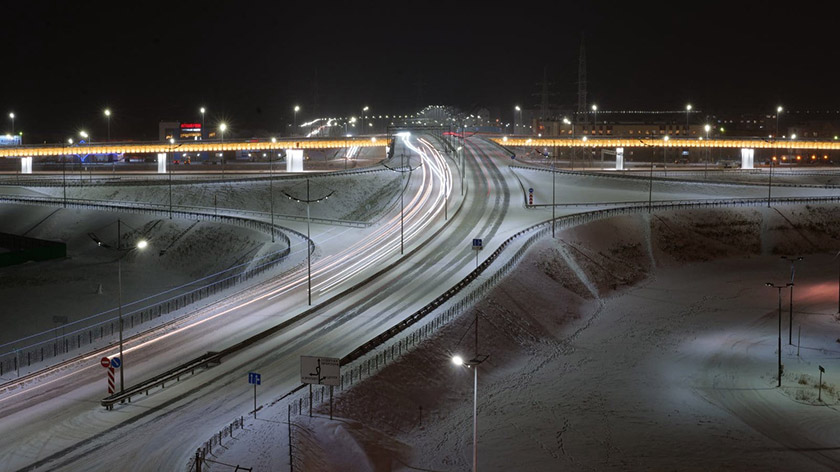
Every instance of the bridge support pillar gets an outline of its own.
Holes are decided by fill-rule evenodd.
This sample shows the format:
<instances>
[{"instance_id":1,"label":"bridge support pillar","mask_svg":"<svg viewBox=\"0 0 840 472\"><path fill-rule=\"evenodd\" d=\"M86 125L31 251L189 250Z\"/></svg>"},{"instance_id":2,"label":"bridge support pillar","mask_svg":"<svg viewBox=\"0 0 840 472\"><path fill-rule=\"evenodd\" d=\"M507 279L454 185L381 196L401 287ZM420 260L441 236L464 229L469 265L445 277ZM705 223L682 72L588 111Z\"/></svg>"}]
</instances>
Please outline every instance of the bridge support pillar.
<instances>
[{"instance_id":1,"label":"bridge support pillar","mask_svg":"<svg viewBox=\"0 0 840 472\"><path fill-rule=\"evenodd\" d=\"M615 170L624 170L624 148L622 147L617 147L615 153L616 157L615 166Z\"/></svg>"},{"instance_id":2,"label":"bridge support pillar","mask_svg":"<svg viewBox=\"0 0 840 472\"><path fill-rule=\"evenodd\" d=\"M165 174L167 171L167 164L166 153L158 153L157 156L157 166L158 164L157 172L160 174Z\"/></svg>"},{"instance_id":3,"label":"bridge support pillar","mask_svg":"<svg viewBox=\"0 0 840 472\"><path fill-rule=\"evenodd\" d=\"M741 169L754 169L754 149L750 148L741 148Z\"/></svg>"},{"instance_id":4,"label":"bridge support pillar","mask_svg":"<svg viewBox=\"0 0 840 472\"><path fill-rule=\"evenodd\" d=\"M32 172L32 164L33 158L31 157L21 157L21 173L24 174L31 174Z\"/></svg>"},{"instance_id":5,"label":"bridge support pillar","mask_svg":"<svg viewBox=\"0 0 840 472\"><path fill-rule=\"evenodd\" d=\"M303 149L286 149L286 172L303 172Z\"/></svg>"}]
</instances>

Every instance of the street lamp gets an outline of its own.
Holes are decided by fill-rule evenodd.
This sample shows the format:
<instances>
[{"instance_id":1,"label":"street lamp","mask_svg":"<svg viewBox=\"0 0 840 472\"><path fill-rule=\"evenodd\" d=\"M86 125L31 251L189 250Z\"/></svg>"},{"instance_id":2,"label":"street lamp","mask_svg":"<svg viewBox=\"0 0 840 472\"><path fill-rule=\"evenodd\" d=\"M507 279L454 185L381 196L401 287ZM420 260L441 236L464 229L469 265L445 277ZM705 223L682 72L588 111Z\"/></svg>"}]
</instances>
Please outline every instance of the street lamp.
<instances>
[{"instance_id":1,"label":"street lamp","mask_svg":"<svg viewBox=\"0 0 840 472\"><path fill-rule=\"evenodd\" d=\"M12 131L12 135L14 135L15 131L15 124L14 126L15 114L12 112L9 113L9 118L11 119Z\"/></svg>"},{"instance_id":2,"label":"street lamp","mask_svg":"<svg viewBox=\"0 0 840 472\"><path fill-rule=\"evenodd\" d=\"M202 132L201 130L202 139L204 138L205 128L205 114L206 110L205 107L200 107L200 110L202 122Z\"/></svg>"},{"instance_id":3,"label":"street lamp","mask_svg":"<svg viewBox=\"0 0 840 472\"><path fill-rule=\"evenodd\" d=\"M366 113L369 109L368 105L367 107L366 105L362 110L361 118L362 122L362 127L360 135L365 132L365 111Z\"/></svg>"},{"instance_id":4,"label":"street lamp","mask_svg":"<svg viewBox=\"0 0 840 472\"><path fill-rule=\"evenodd\" d=\"M776 132L774 137L777 139L779 134L779 123L780 115L783 111L783 107L782 106L778 106L776 110Z\"/></svg>"},{"instance_id":5,"label":"street lamp","mask_svg":"<svg viewBox=\"0 0 840 472\"><path fill-rule=\"evenodd\" d=\"M272 242L275 243L274 225L273 196L273 158L276 151L273 145L271 149L271 153L269 156L269 162L270 166L269 173L269 195L270 205ZM276 142L276 138L272 136L271 141L274 145Z\"/></svg>"},{"instance_id":6,"label":"street lamp","mask_svg":"<svg viewBox=\"0 0 840 472\"><path fill-rule=\"evenodd\" d=\"M790 286L789 303L789 345L792 345L792 328L793 306L793 293L795 270L795 263L798 262L803 261L804 257L799 256L797 257L793 257L781 256L781 259L790 261L791 265L791 274L789 286Z\"/></svg>"},{"instance_id":7,"label":"street lamp","mask_svg":"<svg viewBox=\"0 0 840 472\"><path fill-rule=\"evenodd\" d=\"M518 130L518 127L521 126L521 110L520 106L516 105L515 110L517 115L517 119L515 122L514 130L514 134L517 134Z\"/></svg>"},{"instance_id":8,"label":"street lamp","mask_svg":"<svg viewBox=\"0 0 840 472\"><path fill-rule=\"evenodd\" d=\"M785 285L775 285L768 281L765 285L769 287L776 288L778 291L778 327L779 325L778 337L778 387L781 387L782 366L781 361L781 289L789 286L793 286L793 283L788 283Z\"/></svg>"},{"instance_id":9,"label":"street lamp","mask_svg":"<svg viewBox=\"0 0 840 472\"><path fill-rule=\"evenodd\" d=\"M293 131L293 136L296 131L296 116L299 110L300 110L300 106L296 105L294 108L294 112Z\"/></svg>"},{"instance_id":10,"label":"street lamp","mask_svg":"<svg viewBox=\"0 0 840 472\"><path fill-rule=\"evenodd\" d=\"M85 131L83 130L79 132L80 136L85 139L88 144L90 144L90 137L88 133Z\"/></svg>"},{"instance_id":11,"label":"street lamp","mask_svg":"<svg viewBox=\"0 0 840 472\"><path fill-rule=\"evenodd\" d=\"M663 166L664 176L667 177L667 172L666 153L666 148L668 144L669 139L670 141L669 135L665 135L663 138Z\"/></svg>"},{"instance_id":12,"label":"street lamp","mask_svg":"<svg viewBox=\"0 0 840 472\"><path fill-rule=\"evenodd\" d=\"M105 117L106 115L107 125L107 137L109 143L110 141L110 119L111 113L110 109L105 109L104 112Z\"/></svg>"},{"instance_id":13,"label":"street lamp","mask_svg":"<svg viewBox=\"0 0 840 472\"><path fill-rule=\"evenodd\" d=\"M689 121L689 114L692 109L692 105L691 104L687 104L686 107L686 126L685 131L686 135L688 135Z\"/></svg>"},{"instance_id":14,"label":"street lamp","mask_svg":"<svg viewBox=\"0 0 840 472\"><path fill-rule=\"evenodd\" d=\"M593 123L596 128L597 128L597 105L593 104L591 108L593 112ZM593 133L594 135L596 131L593 127Z\"/></svg>"},{"instance_id":15,"label":"street lamp","mask_svg":"<svg viewBox=\"0 0 840 472\"><path fill-rule=\"evenodd\" d=\"M487 359L490 355L483 355L478 353L478 317L479 313L476 309L474 322L475 328L475 354L473 358L467 361L460 355L456 355L452 356L451 361L457 366L465 366L473 369L474 373L473 418L473 472L477 472L477 386L478 366Z\"/></svg>"},{"instance_id":16,"label":"street lamp","mask_svg":"<svg viewBox=\"0 0 840 472\"><path fill-rule=\"evenodd\" d=\"M174 137L169 139L170 147L170 153L169 163L167 164L167 168L169 176L169 216L172 220L172 165L174 162L174 145L175 141Z\"/></svg>"},{"instance_id":17,"label":"street lamp","mask_svg":"<svg viewBox=\"0 0 840 472\"><path fill-rule=\"evenodd\" d=\"M120 371L120 393L124 393L124 372L126 364L124 357L124 346L123 329L124 327L122 309L122 287L121 264L121 259L127 255L135 249L142 250L148 246L148 242L143 239L139 240L135 245L127 248L121 248L121 220L117 219L117 230L118 236L116 249L104 243L92 234L92 237L96 242L99 247L123 252L118 258L118 314L119 336L119 357L121 362Z\"/></svg>"}]
</instances>

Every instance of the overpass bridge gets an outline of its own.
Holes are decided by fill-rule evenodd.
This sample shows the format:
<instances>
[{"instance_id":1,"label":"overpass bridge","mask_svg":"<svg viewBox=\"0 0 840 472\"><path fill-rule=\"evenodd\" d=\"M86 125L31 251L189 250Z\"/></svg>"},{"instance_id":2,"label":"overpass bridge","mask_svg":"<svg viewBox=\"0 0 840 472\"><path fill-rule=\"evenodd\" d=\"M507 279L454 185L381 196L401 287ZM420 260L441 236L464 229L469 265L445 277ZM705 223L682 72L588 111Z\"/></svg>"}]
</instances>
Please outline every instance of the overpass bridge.
<instances>
[{"instance_id":1,"label":"overpass bridge","mask_svg":"<svg viewBox=\"0 0 840 472\"><path fill-rule=\"evenodd\" d=\"M624 148L672 148L678 150L690 148L699 149L741 149L741 169L753 169L755 149L810 151L840 151L840 140L811 140L760 138L672 138L668 136L649 138L577 137L536 137L510 137L504 136L490 139L498 144L507 147L526 147L541 148L552 147L612 149L616 157L616 170L624 170Z\"/></svg>"},{"instance_id":2,"label":"overpass bridge","mask_svg":"<svg viewBox=\"0 0 840 472\"><path fill-rule=\"evenodd\" d=\"M196 141L140 143L110 143L50 144L0 148L0 157L8 158L58 156L82 153L89 154L153 154L177 152L182 153L241 151L272 151L290 149L333 149L349 147L365 147L388 146L390 141L383 137L378 137L352 137L336 139L291 138L271 140Z\"/></svg>"},{"instance_id":3,"label":"overpass bridge","mask_svg":"<svg viewBox=\"0 0 840 472\"><path fill-rule=\"evenodd\" d=\"M529 147L628 148L659 147L680 149L687 148L712 149L717 148L764 149L834 150L840 150L840 141L836 140L827 141L793 140L788 139L734 138L673 138L665 139L661 137L655 138L618 138L584 137L570 138L556 137L536 138L514 137L499 137L490 139L502 146Z\"/></svg>"}]
</instances>

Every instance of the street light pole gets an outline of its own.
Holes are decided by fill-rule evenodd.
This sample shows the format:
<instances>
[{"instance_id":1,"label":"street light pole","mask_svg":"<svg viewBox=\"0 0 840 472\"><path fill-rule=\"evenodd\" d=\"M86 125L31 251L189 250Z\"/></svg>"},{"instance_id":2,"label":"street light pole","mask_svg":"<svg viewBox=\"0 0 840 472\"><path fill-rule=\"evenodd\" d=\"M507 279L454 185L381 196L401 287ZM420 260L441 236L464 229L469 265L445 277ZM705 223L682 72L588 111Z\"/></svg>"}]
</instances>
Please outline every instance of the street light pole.
<instances>
[{"instance_id":1,"label":"street light pole","mask_svg":"<svg viewBox=\"0 0 840 472\"><path fill-rule=\"evenodd\" d=\"M202 121L202 125L201 138L203 141L206 130L205 132L205 114L206 110L205 107L201 107L200 110Z\"/></svg>"},{"instance_id":2,"label":"street light pole","mask_svg":"<svg viewBox=\"0 0 840 472\"><path fill-rule=\"evenodd\" d=\"M124 323L122 309L122 289L121 262L122 258L137 248L141 250L148 246L147 240L140 239L135 245L125 250L121 249L121 220L117 219L117 223L117 248L115 249L103 243L95 238L98 246L114 250L121 253L118 257L118 312L119 340L119 357L121 364L119 368L120 372L120 393L124 393L124 372L125 368L124 351L124 337L123 333L124 327Z\"/></svg>"},{"instance_id":3,"label":"street light pole","mask_svg":"<svg viewBox=\"0 0 840 472\"><path fill-rule=\"evenodd\" d=\"M478 370L478 366L490 356L479 354L478 347L478 323L479 313L476 309L474 322L475 330L475 354L472 360L466 361L460 356L456 355L451 358L452 362L458 366L464 365L474 370L473 415L473 472L477 472L477 397L477 390L478 386L477 382Z\"/></svg>"},{"instance_id":4,"label":"street light pole","mask_svg":"<svg viewBox=\"0 0 840 472\"><path fill-rule=\"evenodd\" d=\"M169 218L172 219L172 164L174 161L174 138L170 138L170 153L169 163L167 164L167 168L169 176Z\"/></svg>"},{"instance_id":5,"label":"street light pole","mask_svg":"<svg viewBox=\"0 0 840 472\"><path fill-rule=\"evenodd\" d=\"M110 141L111 136L110 133L110 119L111 113L110 109L105 109L104 112L105 117L106 115L107 125L107 137L109 143Z\"/></svg>"},{"instance_id":6,"label":"street light pole","mask_svg":"<svg viewBox=\"0 0 840 472\"><path fill-rule=\"evenodd\" d=\"M296 105L294 108L293 121L293 131L292 129L293 135L295 135L296 129L296 117L297 113L300 109L300 106Z\"/></svg>"},{"instance_id":7,"label":"street light pole","mask_svg":"<svg viewBox=\"0 0 840 472\"><path fill-rule=\"evenodd\" d=\"M783 107L782 106L778 106L776 112L776 129L774 137L776 139L778 139L779 131L779 123L780 115L783 111Z\"/></svg>"},{"instance_id":8,"label":"street light pole","mask_svg":"<svg viewBox=\"0 0 840 472\"><path fill-rule=\"evenodd\" d=\"M304 200L294 197L288 193L284 192L284 193L289 199L293 199L299 203L306 203L307 219L307 276L308 304L312 305L311 286L311 256L314 249L314 244L311 239L311 234L310 229L311 225L310 208L310 203L317 203L327 199L335 192L331 192L325 196L317 199L310 199L310 182L308 177L306 180L306 199Z\"/></svg>"},{"instance_id":9,"label":"street light pole","mask_svg":"<svg viewBox=\"0 0 840 472\"><path fill-rule=\"evenodd\" d=\"M404 195L407 182L402 187L400 203L401 203L400 220L400 254L404 255ZM422 162L417 166L413 168L409 166L407 170L405 168L405 155L403 151L401 154L401 165L399 169L391 167L383 163L383 166L392 171L409 174L409 181L411 172L416 169L422 166Z\"/></svg>"},{"instance_id":10,"label":"street light pole","mask_svg":"<svg viewBox=\"0 0 840 472\"><path fill-rule=\"evenodd\" d=\"M270 189L269 193L271 221L271 225L272 243L276 242L275 241L274 227L273 196L273 157L276 150L272 147L271 151L269 155L270 170L269 175L269 185ZM271 140L272 143L276 143L276 138L272 137Z\"/></svg>"},{"instance_id":11,"label":"street light pole","mask_svg":"<svg viewBox=\"0 0 840 472\"><path fill-rule=\"evenodd\" d=\"M552 156L551 173L552 171L552 238L556 237L555 236L556 206L556 157L557 152L555 147L555 151Z\"/></svg>"},{"instance_id":12,"label":"street light pole","mask_svg":"<svg viewBox=\"0 0 840 472\"><path fill-rule=\"evenodd\" d=\"M778 382L777 386L781 387L782 366L781 359L781 328L782 324L781 305L781 289L793 285L793 283L789 283L785 285L775 285L769 281L765 285L769 287L776 288L778 292L778 366L778 370L777 374Z\"/></svg>"},{"instance_id":13,"label":"street light pole","mask_svg":"<svg viewBox=\"0 0 840 472\"><path fill-rule=\"evenodd\" d=\"M796 257L792 257L782 256L781 259L790 261L791 265L791 269L789 302L789 345L792 345L792 328L793 306L793 293L795 270L795 263L805 260L803 259L805 258L800 256Z\"/></svg>"},{"instance_id":14,"label":"street light pole","mask_svg":"<svg viewBox=\"0 0 840 472\"><path fill-rule=\"evenodd\" d=\"M15 126L14 122L15 118L15 114L12 112L9 113L9 118L11 119L12 131L12 135L16 134L15 133Z\"/></svg>"},{"instance_id":15,"label":"street light pole","mask_svg":"<svg viewBox=\"0 0 840 472\"><path fill-rule=\"evenodd\" d=\"M692 109L692 105L687 103L686 108L686 120L685 135L688 136L689 134L689 114Z\"/></svg>"}]
</instances>

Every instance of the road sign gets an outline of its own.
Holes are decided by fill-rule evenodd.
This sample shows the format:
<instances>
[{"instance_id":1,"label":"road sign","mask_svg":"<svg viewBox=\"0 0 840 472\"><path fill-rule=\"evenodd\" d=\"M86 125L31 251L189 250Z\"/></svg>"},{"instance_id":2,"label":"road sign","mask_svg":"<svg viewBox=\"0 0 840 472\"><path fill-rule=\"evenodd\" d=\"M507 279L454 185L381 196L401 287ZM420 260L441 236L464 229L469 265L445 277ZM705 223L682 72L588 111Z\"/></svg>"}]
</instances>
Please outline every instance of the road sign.
<instances>
[{"instance_id":1,"label":"road sign","mask_svg":"<svg viewBox=\"0 0 840 472\"><path fill-rule=\"evenodd\" d=\"M261 383L261 376L259 373L249 372L248 376L248 380L249 384L260 385Z\"/></svg>"},{"instance_id":2,"label":"road sign","mask_svg":"<svg viewBox=\"0 0 840 472\"><path fill-rule=\"evenodd\" d=\"M481 238L474 238L472 242L472 248L475 250L481 250L483 247L483 242Z\"/></svg>"},{"instance_id":3,"label":"road sign","mask_svg":"<svg viewBox=\"0 0 840 472\"><path fill-rule=\"evenodd\" d=\"M340 359L336 358L331 358L311 356L301 356L301 382L309 384L316 384L338 386L340 385Z\"/></svg>"},{"instance_id":4,"label":"road sign","mask_svg":"<svg viewBox=\"0 0 840 472\"><path fill-rule=\"evenodd\" d=\"M820 372L823 373L825 372L825 370L823 366L818 366Z\"/></svg>"},{"instance_id":5,"label":"road sign","mask_svg":"<svg viewBox=\"0 0 840 472\"><path fill-rule=\"evenodd\" d=\"M100 364L103 366L101 367L107 368L111 366L111 362L109 358L107 357L103 357L102 359L101 357Z\"/></svg>"},{"instance_id":6,"label":"road sign","mask_svg":"<svg viewBox=\"0 0 840 472\"><path fill-rule=\"evenodd\" d=\"M110 367L115 368L120 368L121 364L121 360L119 357L115 357L111 359L110 363Z\"/></svg>"},{"instance_id":7,"label":"road sign","mask_svg":"<svg viewBox=\"0 0 840 472\"><path fill-rule=\"evenodd\" d=\"M533 194L534 193L534 189L533 188L529 188L529 194Z\"/></svg>"}]
</instances>

